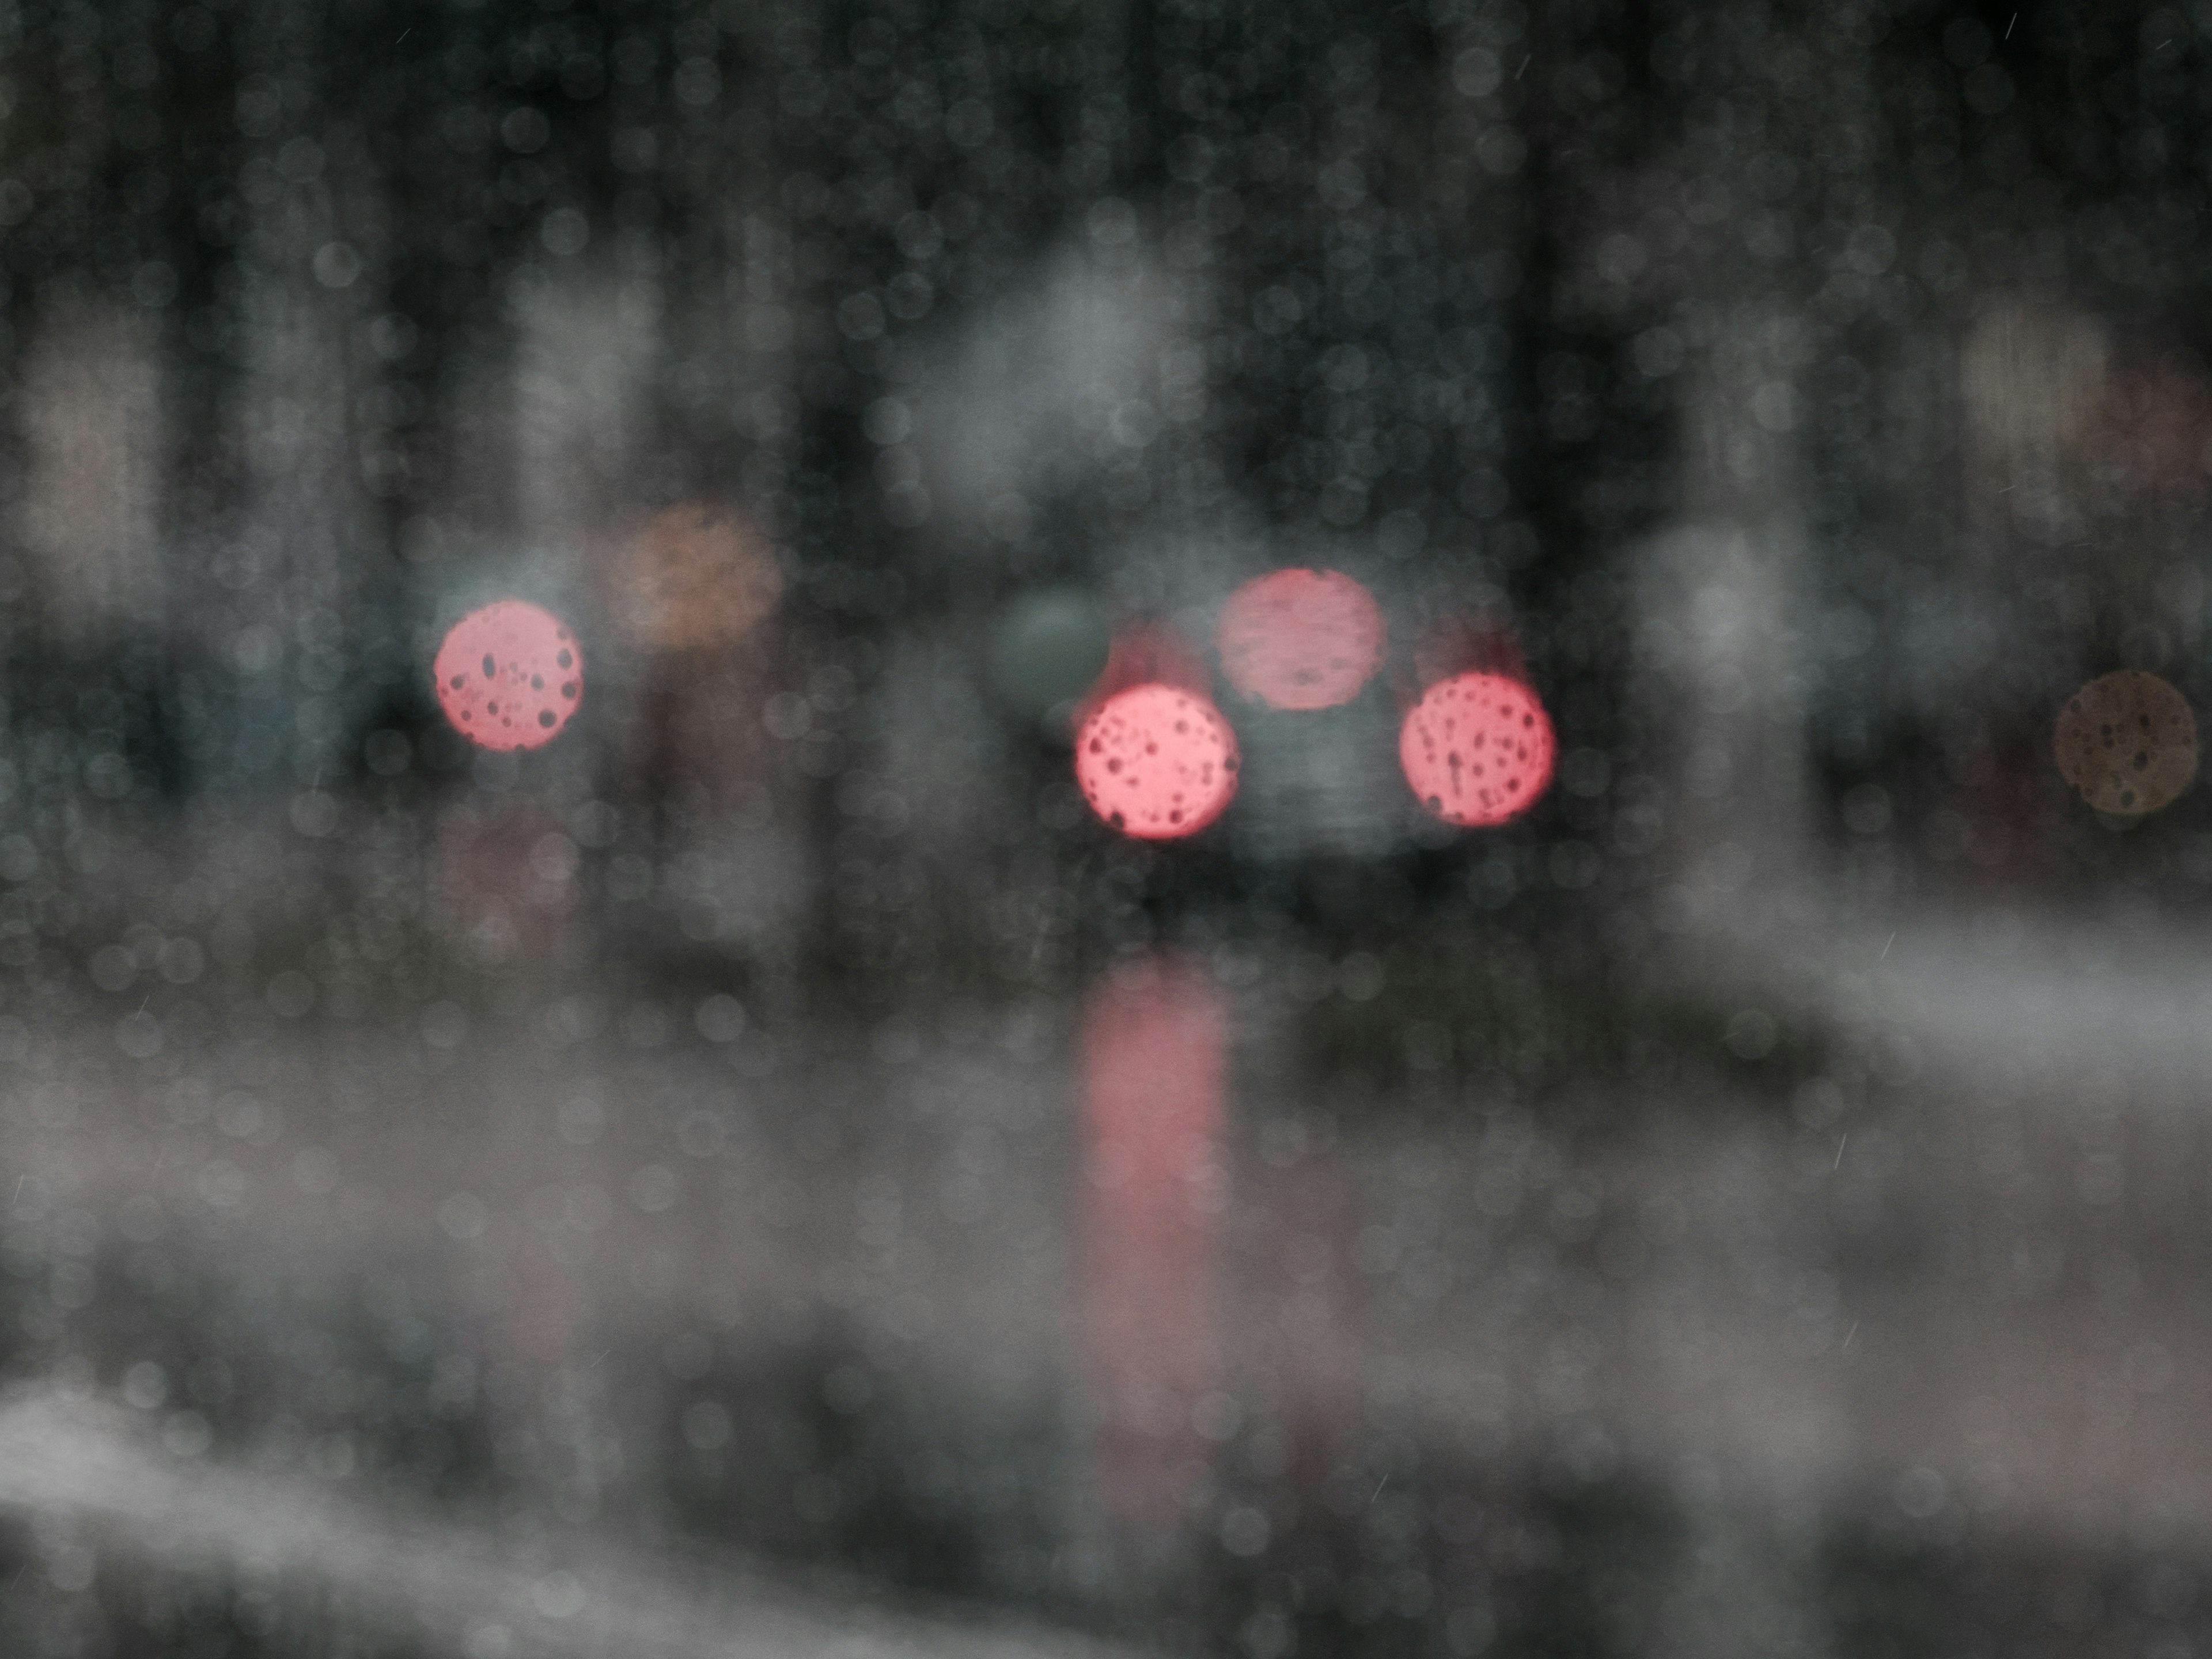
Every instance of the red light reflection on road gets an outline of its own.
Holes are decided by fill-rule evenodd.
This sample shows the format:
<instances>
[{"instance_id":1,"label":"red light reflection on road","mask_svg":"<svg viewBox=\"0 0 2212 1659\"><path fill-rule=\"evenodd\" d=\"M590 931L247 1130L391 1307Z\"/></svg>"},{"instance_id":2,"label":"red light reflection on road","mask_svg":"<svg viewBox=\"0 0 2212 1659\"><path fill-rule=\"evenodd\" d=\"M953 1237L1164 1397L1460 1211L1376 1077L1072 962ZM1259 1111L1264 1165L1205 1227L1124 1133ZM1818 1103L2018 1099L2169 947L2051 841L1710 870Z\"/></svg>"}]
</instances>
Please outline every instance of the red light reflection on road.
<instances>
[{"instance_id":1,"label":"red light reflection on road","mask_svg":"<svg viewBox=\"0 0 2212 1659\"><path fill-rule=\"evenodd\" d=\"M1101 1417L1096 1447L1099 1486L1109 1510L1121 1521L1164 1522L1175 1518L1187 1490L1204 1473L1207 1446L1193 1425L1193 1407L1218 1386L1221 1368L1214 1281L1215 1221L1223 1202L1218 1148L1224 1125L1228 1018L1221 995L1203 971L1188 962L1161 957L1113 973L1091 995L1082 1036L1084 1178L1080 1308L1087 1375Z\"/></svg>"},{"instance_id":2,"label":"red light reflection on road","mask_svg":"<svg viewBox=\"0 0 2212 1659\"><path fill-rule=\"evenodd\" d=\"M1217 624L1217 641L1225 676L1240 694L1264 705L1285 710L1311 711L1340 705L1354 697L1381 665L1387 634L1376 601L1358 581L1334 571L1286 568L1243 584L1225 602Z\"/></svg>"},{"instance_id":3,"label":"red light reflection on road","mask_svg":"<svg viewBox=\"0 0 2212 1659\"><path fill-rule=\"evenodd\" d=\"M580 649L565 626L546 611L526 601L501 600L467 614L449 629L433 663L434 687L441 708L457 732L488 750L504 750L539 747L556 737L580 702L582 672Z\"/></svg>"},{"instance_id":4,"label":"red light reflection on road","mask_svg":"<svg viewBox=\"0 0 2212 1659\"><path fill-rule=\"evenodd\" d=\"M1212 703L1200 693L1163 684L1148 684L1118 691L1092 707L1079 726L1075 750L1076 778L1088 802L1101 818L1121 833L1141 839L1170 839L1191 835L1212 823L1227 806L1236 792L1239 757L1235 735Z\"/></svg>"},{"instance_id":5,"label":"red light reflection on road","mask_svg":"<svg viewBox=\"0 0 2212 1659\"><path fill-rule=\"evenodd\" d=\"M1553 766L1556 743L1549 718L1534 692L1520 680L1498 673L1472 670L1431 685L1406 716L1399 741L1401 765L1413 791L1430 811L1446 822L1467 828L1502 824L1532 806L1548 786Z\"/></svg>"}]
</instances>

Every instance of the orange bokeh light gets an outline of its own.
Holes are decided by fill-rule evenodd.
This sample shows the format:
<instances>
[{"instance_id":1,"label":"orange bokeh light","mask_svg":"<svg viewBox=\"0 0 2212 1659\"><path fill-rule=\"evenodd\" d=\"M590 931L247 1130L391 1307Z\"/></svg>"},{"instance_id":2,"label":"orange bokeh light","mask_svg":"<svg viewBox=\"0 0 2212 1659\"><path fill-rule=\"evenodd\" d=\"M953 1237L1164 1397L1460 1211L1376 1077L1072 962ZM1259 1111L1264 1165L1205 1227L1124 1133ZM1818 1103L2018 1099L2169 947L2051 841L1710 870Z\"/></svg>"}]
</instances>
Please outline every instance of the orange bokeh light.
<instances>
[{"instance_id":1,"label":"orange bokeh light","mask_svg":"<svg viewBox=\"0 0 2212 1659\"><path fill-rule=\"evenodd\" d=\"M671 650L696 650L734 643L751 633L774 609L782 595L782 575L773 545L748 520L694 501L672 507L657 514L632 538L620 563L616 608L626 630L643 644Z\"/></svg>"},{"instance_id":2,"label":"orange bokeh light","mask_svg":"<svg viewBox=\"0 0 2212 1659\"><path fill-rule=\"evenodd\" d=\"M2173 801L2195 778L2200 754L2194 714L2181 694L2160 677L2136 671L2109 672L2083 687L2065 704L2055 725L2054 753L2060 772L2093 808L2118 817L2154 812Z\"/></svg>"},{"instance_id":3,"label":"orange bokeh light","mask_svg":"<svg viewBox=\"0 0 2212 1659\"><path fill-rule=\"evenodd\" d=\"M1224 674L1240 695L1273 708L1310 712L1349 702L1376 672L1385 652L1386 629L1380 607L1362 584L1337 572L1287 568L1255 579L1238 587L1224 604L1217 624L1216 637Z\"/></svg>"},{"instance_id":4,"label":"orange bokeh light","mask_svg":"<svg viewBox=\"0 0 2212 1659\"><path fill-rule=\"evenodd\" d=\"M484 748L497 750L537 748L556 738L580 703L582 667L580 647L559 620L536 605L513 599L496 602L465 615L449 629L433 662L434 685L441 708L457 732Z\"/></svg>"},{"instance_id":5,"label":"orange bokeh light","mask_svg":"<svg viewBox=\"0 0 2212 1659\"><path fill-rule=\"evenodd\" d=\"M1240 758L1234 732L1209 700L1198 692L1158 682L1131 686L1103 698L1088 711L1077 730L1075 770L1079 787L1094 811L1112 828L1139 839L1173 839L1194 834L1215 821L1235 794Z\"/></svg>"},{"instance_id":6,"label":"orange bokeh light","mask_svg":"<svg viewBox=\"0 0 2212 1659\"><path fill-rule=\"evenodd\" d=\"M1528 809L1546 792L1553 768L1557 744L1550 720L1536 694L1519 679L1488 672L1468 671L1432 684L1404 718L1400 743L1401 762L1408 783L1427 810L1445 822L1465 827L1487 827L1504 823Z\"/></svg>"}]
</instances>

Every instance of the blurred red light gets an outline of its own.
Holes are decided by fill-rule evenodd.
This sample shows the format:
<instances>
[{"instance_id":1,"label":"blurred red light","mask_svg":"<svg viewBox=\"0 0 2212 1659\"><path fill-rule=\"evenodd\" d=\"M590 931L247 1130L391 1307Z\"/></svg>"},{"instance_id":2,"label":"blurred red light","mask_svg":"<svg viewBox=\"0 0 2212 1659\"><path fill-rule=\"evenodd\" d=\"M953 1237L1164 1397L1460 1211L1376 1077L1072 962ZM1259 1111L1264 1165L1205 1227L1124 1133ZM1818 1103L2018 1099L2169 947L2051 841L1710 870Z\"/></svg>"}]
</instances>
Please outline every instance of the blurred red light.
<instances>
[{"instance_id":1,"label":"blurred red light","mask_svg":"<svg viewBox=\"0 0 2212 1659\"><path fill-rule=\"evenodd\" d=\"M1504 675L1474 670L1432 684L1405 717L1400 740L1401 760L1407 781L1427 810L1446 822L1467 828L1502 824L1525 811L1542 795L1553 775L1556 743L1551 722L1539 698L1524 683Z\"/></svg>"},{"instance_id":2,"label":"blurred red light","mask_svg":"<svg viewBox=\"0 0 2212 1659\"><path fill-rule=\"evenodd\" d=\"M1209 700L1199 693L1162 684L1135 685L1106 697L1088 713L1078 730L1074 763L1078 783L1095 812L1115 830L1139 839L1172 839L1194 834L1218 818L1235 793L1239 758L1234 732Z\"/></svg>"},{"instance_id":3,"label":"blurred red light","mask_svg":"<svg viewBox=\"0 0 2212 1659\"><path fill-rule=\"evenodd\" d=\"M539 747L557 736L580 703L582 684L580 650L564 625L546 611L526 601L501 600L468 614L450 629L433 663L434 687L441 708L457 732L486 749L505 750Z\"/></svg>"},{"instance_id":4,"label":"blurred red light","mask_svg":"<svg viewBox=\"0 0 2212 1659\"><path fill-rule=\"evenodd\" d=\"M1337 706L1350 701L1374 674L1382 660L1387 632L1380 608L1360 582L1335 572L1288 568L1249 581L1231 595L1220 614L1215 632L1224 674L1240 694L1263 705L1285 710L1310 711Z\"/></svg>"}]
</instances>

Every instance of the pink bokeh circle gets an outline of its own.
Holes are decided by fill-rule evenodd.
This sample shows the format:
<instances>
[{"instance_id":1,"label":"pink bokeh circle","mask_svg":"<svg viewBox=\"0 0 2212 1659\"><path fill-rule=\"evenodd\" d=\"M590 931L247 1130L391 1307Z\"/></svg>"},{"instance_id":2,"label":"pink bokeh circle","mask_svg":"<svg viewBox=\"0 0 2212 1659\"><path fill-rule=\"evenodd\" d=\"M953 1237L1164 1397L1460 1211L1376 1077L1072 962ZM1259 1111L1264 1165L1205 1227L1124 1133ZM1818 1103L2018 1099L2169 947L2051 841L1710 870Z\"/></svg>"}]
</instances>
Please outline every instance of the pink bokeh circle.
<instances>
[{"instance_id":1,"label":"pink bokeh circle","mask_svg":"<svg viewBox=\"0 0 2212 1659\"><path fill-rule=\"evenodd\" d=\"M1088 714L1076 736L1075 769L1079 785L1097 816L1120 832L1140 839L1172 839L1194 834L1209 825L1225 809L1236 791L1239 756L1234 732L1218 712L1203 695L1164 684L1150 683L1130 687L1107 698Z\"/></svg>"},{"instance_id":2,"label":"pink bokeh circle","mask_svg":"<svg viewBox=\"0 0 2212 1659\"><path fill-rule=\"evenodd\" d=\"M1366 588L1352 578L1334 572L1287 568L1255 579L1237 588L1225 602L1216 625L1216 639L1224 674L1242 696L1283 710L1312 711L1347 703L1376 672L1383 657L1387 631L1380 609Z\"/></svg>"},{"instance_id":3,"label":"pink bokeh circle","mask_svg":"<svg viewBox=\"0 0 2212 1659\"><path fill-rule=\"evenodd\" d=\"M1557 744L1548 715L1533 690L1516 678L1485 672L1468 672L1432 684L1404 718L1400 741L1401 763L1410 787L1428 811L1445 822L1465 827L1487 827L1504 823L1528 809L1546 792L1553 768Z\"/></svg>"},{"instance_id":4,"label":"pink bokeh circle","mask_svg":"<svg viewBox=\"0 0 2212 1659\"><path fill-rule=\"evenodd\" d=\"M581 651L568 629L551 614L533 604L513 599L496 602L466 615L449 629L433 663L437 698L449 721L464 737L490 750L539 748L558 735L580 703L582 685Z\"/></svg>"}]
</instances>

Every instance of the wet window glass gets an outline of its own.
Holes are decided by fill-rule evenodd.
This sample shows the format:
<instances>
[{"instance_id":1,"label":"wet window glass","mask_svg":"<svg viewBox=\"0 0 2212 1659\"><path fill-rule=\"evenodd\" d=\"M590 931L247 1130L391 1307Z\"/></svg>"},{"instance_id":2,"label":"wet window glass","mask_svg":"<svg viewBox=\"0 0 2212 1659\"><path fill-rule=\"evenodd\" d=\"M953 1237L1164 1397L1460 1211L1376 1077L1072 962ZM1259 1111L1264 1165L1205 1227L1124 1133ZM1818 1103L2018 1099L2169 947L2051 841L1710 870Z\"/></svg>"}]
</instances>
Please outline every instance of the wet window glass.
<instances>
[{"instance_id":1,"label":"wet window glass","mask_svg":"<svg viewBox=\"0 0 2212 1659\"><path fill-rule=\"evenodd\" d=\"M2197 785L2212 650L2212 7L1871 0L17 0L0 4L0 1651L49 1659L504 1659L577 1654L1339 1656L2192 1654L2212 1649L2207 1085L2212 799Z\"/></svg>"}]
</instances>

